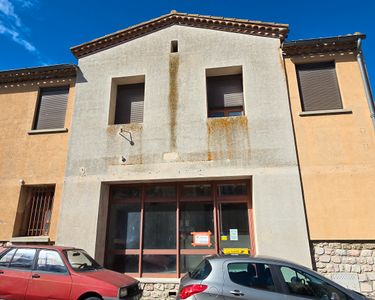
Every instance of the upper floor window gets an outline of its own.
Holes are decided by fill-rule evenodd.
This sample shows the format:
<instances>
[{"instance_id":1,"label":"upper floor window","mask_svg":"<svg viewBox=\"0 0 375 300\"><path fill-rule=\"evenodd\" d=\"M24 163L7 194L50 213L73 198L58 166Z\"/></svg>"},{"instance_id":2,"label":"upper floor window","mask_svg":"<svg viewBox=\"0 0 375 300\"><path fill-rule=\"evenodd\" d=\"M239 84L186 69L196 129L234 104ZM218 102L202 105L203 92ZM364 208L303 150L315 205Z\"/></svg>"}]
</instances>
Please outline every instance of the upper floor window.
<instances>
[{"instance_id":1,"label":"upper floor window","mask_svg":"<svg viewBox=\"0 0 375 300\"><path fill-rule=\"evenodd\" d=\"M67 103L69 91L69 87L60 87L58 88L44 88L40 90L35 120L33 126L33 130L56 129L64 128Z\"/></svg>"},{"instance_id":2,"label":"upper floor window","mask_svg":"<svg viewBox=\"0 0 375 300\"><path fill-rule=\"evenodd\" d=\"M143 82L141 83L128 84L118 85L117 88L116 104L115 117L114 124L143 123L144 99L145 83Z\"/></svg>"},{"instance_id":3,"label":"upper floor window","mask_svg":"<svg viewBox=\"0 0 375 300\"><path fill-rule=\"evenodd\" d=\"M302 110L307 112L310 111L331 110L342 109L343 107L338 84L334 62L322 62L318 63L300 64L296 65L301 100Z\"/></svg>"},{"instance_id":4,"label":"upper floor window","mask_svg":"<svg viewBox=\"0 0 375 300\"><path fill-rule=\"evenodd\" d=\"M206 77L207 89L207 97L208 117L224 117L239 116L244 114L243 102L244 102L243 90L242 67L229 67L227 68L210 69L206 71L207 79Z\"/></svg>"}]
</instances>

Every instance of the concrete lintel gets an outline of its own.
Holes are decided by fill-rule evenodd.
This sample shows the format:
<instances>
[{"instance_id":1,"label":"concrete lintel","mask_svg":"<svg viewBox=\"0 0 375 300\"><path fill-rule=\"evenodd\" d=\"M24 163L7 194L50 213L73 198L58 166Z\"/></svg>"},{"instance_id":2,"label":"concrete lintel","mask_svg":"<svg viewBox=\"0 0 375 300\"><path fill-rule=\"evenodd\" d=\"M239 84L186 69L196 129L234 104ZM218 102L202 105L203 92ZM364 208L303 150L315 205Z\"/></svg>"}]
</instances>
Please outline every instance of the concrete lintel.
<instances>
[{"instance_id":1,"label":"concrete lintel","mask_svg":"<svg viewBox=\"0 0 375 300\"><path fill-rule=\"evenodd\" d=\"M179 284L180 282L180 278L135 278L138 280L142 283L166 283Z\"/></svg>"},{"instance_id":2,"label":"concrete lintel","mask_svg":"<svg viewBox=\"0 0 375 300\"><path fill-rule=\"evenodd\" d=\"M47 243L50 241L49 236L26 236L24 237L14 237L9 240L13 243Z\"/></svg>"}]
</instances>

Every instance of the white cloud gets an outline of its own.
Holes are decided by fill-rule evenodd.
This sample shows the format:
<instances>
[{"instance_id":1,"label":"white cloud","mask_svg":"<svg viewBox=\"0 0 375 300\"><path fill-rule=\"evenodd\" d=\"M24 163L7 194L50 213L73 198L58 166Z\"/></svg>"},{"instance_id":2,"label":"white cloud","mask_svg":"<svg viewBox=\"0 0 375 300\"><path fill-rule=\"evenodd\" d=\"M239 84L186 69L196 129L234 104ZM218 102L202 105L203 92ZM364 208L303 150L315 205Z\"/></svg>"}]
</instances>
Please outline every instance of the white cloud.
<instances>
[{"instance_id":1,"label":"white cloud","mask_svg":"<svg viewBox=\"0 0 375 300\"><path fill-rule=\"evenodd\" d=\"M23 32L28 31L28 28L24 25L15 10L15 6L8 0L0 0L0 34L7 36L16 43L20 45L25 49L31 52L37 52L37 49L23 36ZM22 7L29 8L37 4L37 0L16 0L15 2L22 6Z\"/></svg>"}]
</instances>

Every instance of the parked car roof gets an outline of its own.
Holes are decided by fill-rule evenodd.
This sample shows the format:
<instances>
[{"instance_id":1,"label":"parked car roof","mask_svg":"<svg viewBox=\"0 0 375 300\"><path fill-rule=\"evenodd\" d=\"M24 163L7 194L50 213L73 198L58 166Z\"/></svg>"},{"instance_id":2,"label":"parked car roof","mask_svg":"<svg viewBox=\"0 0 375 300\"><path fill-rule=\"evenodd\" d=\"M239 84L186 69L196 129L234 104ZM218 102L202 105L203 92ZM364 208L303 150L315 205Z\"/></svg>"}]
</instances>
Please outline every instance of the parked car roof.
<instances>
[{"instance_id":1,"label":"parked car roof","mask_svg":"<svg viewBox=\"0 0 375 300\"><path fill-rule=\"evenodd\" d=\"M43 249L58 250L62 251L63 250L68 250L72 249L77 250L83 250L78 248L66 246L48 245L39 245L21 244L11 244L13 245L5 246L4 247L5 249L10 248L34 248ZM0 247L0 251L1 253L1 249Z\"/></svg>"}]
</instances>

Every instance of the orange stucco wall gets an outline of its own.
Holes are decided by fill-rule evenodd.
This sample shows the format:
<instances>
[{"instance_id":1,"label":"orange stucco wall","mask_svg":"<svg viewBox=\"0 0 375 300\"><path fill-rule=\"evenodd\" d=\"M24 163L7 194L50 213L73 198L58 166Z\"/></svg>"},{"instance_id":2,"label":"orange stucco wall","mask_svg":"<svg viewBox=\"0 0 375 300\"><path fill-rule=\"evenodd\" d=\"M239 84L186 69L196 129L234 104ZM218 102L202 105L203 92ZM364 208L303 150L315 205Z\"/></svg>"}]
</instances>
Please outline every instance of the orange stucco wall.
<instances>
[{"instance_id":1,"label":"orange stucco wall","mask_svg":"<svg viewBox=\"0 0 375 300\"><path fill-rule=\"evenodd\" d=\"M315 57L300 57L285 60L289 88L292 116L294 125L304 193L310 236L311 240L346 240L375 239L375 224L374 220L375 204L375 136L358 63L354 54L346 54L326 55ZM300 116L301 108L295 64L328 60L335 60L337 77L344 109L351 110L351 114Z\"/></svg>"},{"instance_id":2,"label":"orange stucco wall","mask_svg":"<svg viewBox=\"0 0 375 300\"><path fill-rule=\"evenodd\" d=\"M69 131L70 126L74 95L74 79L67 79L55 82L41 83L29 82L18 86L8 87L0 86L0 203L0 241L9 241L13 234L14 226L21 189L20 180L24 181L25 185L56 184L55 194L49 236L51 240L55 241L57 220L64 177L69 132L55 133L47 133L31 135L27 132L31 130L38 98L38 91L40 87L57 86L70 86L65 122L65 126Z\"/></svg>"}]
</instances>

